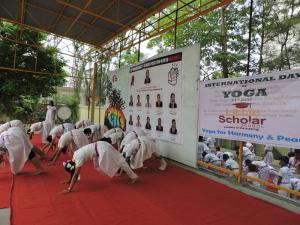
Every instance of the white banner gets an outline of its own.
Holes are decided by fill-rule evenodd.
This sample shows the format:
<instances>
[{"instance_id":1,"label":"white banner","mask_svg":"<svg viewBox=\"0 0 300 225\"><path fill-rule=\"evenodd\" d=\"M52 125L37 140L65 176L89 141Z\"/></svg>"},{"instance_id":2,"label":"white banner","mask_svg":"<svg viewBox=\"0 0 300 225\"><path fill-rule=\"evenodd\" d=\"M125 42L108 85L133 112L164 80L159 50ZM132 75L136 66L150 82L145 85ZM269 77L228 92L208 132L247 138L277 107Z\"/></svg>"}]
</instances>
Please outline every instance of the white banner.
<instances>
[{"instance_id":1,"label":"white banner","mask_svg":"<svg viewBox=\"0 0 300 225\"><path fill-rule=\"evenodd\" d=\"M206 136L211 136L225 139L247 141L256 143L295 148L300 148L300 68L295 70L274 72L255 76L227 79L205 81L200 83L199 92L199 134Z\"/></svg>"},{"instance_id":2,"label":"white banner","mask_svg":"<svg viewBox=\"0 0 300 225\"><path fill-rule=\"evenodd\" d=\"M182 119L181 121L182 110L182 52L173 54L151 60L139 64L130 68L128 86L129 93L127 99L125 99L126 105L125 111L126 117L126 124L127 130L134 130L143 129L149 137L168 141L176 143L183 143L182 126Z\"/></svg>"}]
</instances>

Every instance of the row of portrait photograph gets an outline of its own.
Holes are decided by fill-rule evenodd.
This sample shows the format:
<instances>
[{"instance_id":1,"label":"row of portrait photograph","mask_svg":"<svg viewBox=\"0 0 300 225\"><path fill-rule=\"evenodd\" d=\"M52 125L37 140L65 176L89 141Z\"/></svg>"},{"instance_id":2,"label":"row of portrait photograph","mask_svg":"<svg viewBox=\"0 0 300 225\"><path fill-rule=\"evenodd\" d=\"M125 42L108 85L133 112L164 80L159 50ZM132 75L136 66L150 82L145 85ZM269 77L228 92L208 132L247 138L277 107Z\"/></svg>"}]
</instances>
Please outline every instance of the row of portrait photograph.
<instances>
[{"instance_id":1,"label":"row of portrait photograph","mask_svg":"<svg viewBox=\"0 0 300 225\"><path fill-rule=\"evenodd\" d=\"M160 117L157 118L157 121L155 125L154 126L151 124L151 120L149 116L146 117L145 121L141 121L141 116L139 115L136 116L136 120L134 122L133 117L130 113L128 121L128 125L129 127L133 127L145 129L145 131L149 130L147 131L155 130L159 132L163 132L165 128L164 129L162 118ZM168 130L170 134L177 134L176 119L172 118L174 119L170 119L170 124L171 124Z\"/></svg>"},{"instance_id":2,"label":"row of portrait photograph","mask_svg":"<svg viewBox=\"0 0 300 225\"><path fill-rule=\"evenodd\" d=\"M162 97L160 93L156 94L156 101L154 102L151 101L151 95L149 94L145 94L144 100L145 98L145 103L143 104L142 100L141 99L141 95L139 94L136 95L136 100L134 103L133 96L134 95L130 95L129 100L128 106L131 107L135 106L137 107L141 107L144 105L144 107L148 108L152 107L163 108L164 106L162 99ZM177 105L175 97L175 93L171 93L170 96L170 101L168 105L168 108L177 108Z\"/></svg>"}]
</instances>

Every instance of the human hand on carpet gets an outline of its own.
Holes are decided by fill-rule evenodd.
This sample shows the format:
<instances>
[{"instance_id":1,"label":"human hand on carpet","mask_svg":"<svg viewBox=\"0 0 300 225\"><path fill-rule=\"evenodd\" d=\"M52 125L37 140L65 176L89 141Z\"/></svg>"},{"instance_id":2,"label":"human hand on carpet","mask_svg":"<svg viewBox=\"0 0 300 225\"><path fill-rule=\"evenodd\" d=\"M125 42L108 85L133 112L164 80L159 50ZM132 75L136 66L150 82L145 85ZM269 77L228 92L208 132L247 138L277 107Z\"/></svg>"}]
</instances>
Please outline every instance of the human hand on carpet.
<instances>
[{"instance_id":1,"label":"human hand on carpet","mask_svg":"<svg viewBox=\"0 0 300 225\"><path fill-rule=\"evenodd\" d=\"M6 165L6 164L5 160L1 160L1 157L0 159L0 163L1 167L5 167Z\"/></svg>"},{"instance_id":2,"label":"human hand on carpet","mask_svg":"<svg viewBox=\"0 0 300 225\"><path fill-rule=\"evenodd\" d=\"M60 192L59 193L59 194L64 195L69 194L71 191L71 189L67 189L65 190L64 190Z\"/></svg>"}]
</instances>

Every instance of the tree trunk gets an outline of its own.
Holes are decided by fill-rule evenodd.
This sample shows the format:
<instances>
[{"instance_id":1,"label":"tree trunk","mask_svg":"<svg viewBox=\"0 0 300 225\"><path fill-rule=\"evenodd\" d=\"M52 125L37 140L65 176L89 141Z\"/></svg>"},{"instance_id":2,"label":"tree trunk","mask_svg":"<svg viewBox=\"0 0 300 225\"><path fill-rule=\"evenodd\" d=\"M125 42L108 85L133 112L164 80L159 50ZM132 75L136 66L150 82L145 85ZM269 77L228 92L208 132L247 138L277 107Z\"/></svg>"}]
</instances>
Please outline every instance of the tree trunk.
<instances>
[{"instance_id":1,"label":"tree trunk","mask_svg":"<svg viewBox=\"0 0 300 225\"><path fill-rule=\"evenodd\" d=\"M224 78L228 78L229 76L228 62L227 55L228 57L227 44L227 32L226 28L225 13L225 7L222 7L221 10L221 36L222 54L222 60L221 60L223 76Z\"/></svg>"},{"instance_id":2,"label":"tree trunk","mask_svg":"<svg viewBox=\"0 0 300 225\"><path fill-rule=\"evenodd\" d=\"M262 2L263 6L262 4L262 21L261 19L262 25L261 39L260 52L259 64L258 73L260 74L262 72L263 62L263 51L264 45L265 33L264 28L265 30L265 6L264 2Z\"/></svg>"},{"instance_id":3,"label":"tree trunk","mask_svg":"<svg viewBox=\"0 0 300 225\"><path fill-rule=\"evenodd\" d=\"M289 7L291 10L291 15L289 19L288 10L286 15L288 22L288 23L285 28L286 28L285 34L284 41L281 46L281 56L280 54L281 62L281 69L283 68L286 63L288 67L289 70L291 68L289 52L288 51L287 45L290 33L290 31L293 25L291 22L293 20L295 7L295 2L296 1L292 0L289 5ZM286 59L286 62L283 60Z\"/></svg>"},{"instance_id":4,"label":"tree trunk","mask_svg":"<svg viewBox=\"0 0 300 225\"><path fill-rule=\"evenodd\" d=\"M286 33L285 42L284 46L285 50L286 59L287 61L286 60L288 67L288 69L291 69L290 61L289 57L289 53L287 49L287 43L289 35L289 28Z\"/></svg>"}]
</instances>

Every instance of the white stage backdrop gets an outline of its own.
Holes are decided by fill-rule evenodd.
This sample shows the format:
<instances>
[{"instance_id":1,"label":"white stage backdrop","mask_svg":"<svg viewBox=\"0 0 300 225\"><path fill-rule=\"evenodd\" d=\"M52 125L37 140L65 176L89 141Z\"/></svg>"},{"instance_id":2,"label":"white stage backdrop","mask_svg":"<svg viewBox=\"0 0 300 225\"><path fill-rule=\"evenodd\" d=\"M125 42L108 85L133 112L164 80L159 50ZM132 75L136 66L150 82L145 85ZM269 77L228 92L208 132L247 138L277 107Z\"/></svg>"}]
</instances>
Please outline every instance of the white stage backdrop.
<instances>
[{"instance_id":1,"label":"white stage backdrop","mask_svg":"<svg viewBox=\"0 0 300 225\"><path fill-rule=\"evenodd\" d=\"M248 141L256 143L295 148L300 148L300 69L295 70L274 72L256 76L206 81L200 83L199 94L199 134L226 139Z\"/></svg>"},{"instance_id":2,"label":"white stage backdrop","mask_svg":"<svg viewBox=\"0 0 300 225\"><path fill-rule=\"evenodd\" d=\"M125 99L126 103L125 113L126 117L126 123L127 130L134 130L143 129L149 137L168 141L181 144L183 142L182 127L182 64L183 56L182 51L174 54L168 55L143 62L132 67L130 67L128 85L128 98Z\"/></svg>"}]
</instances>

